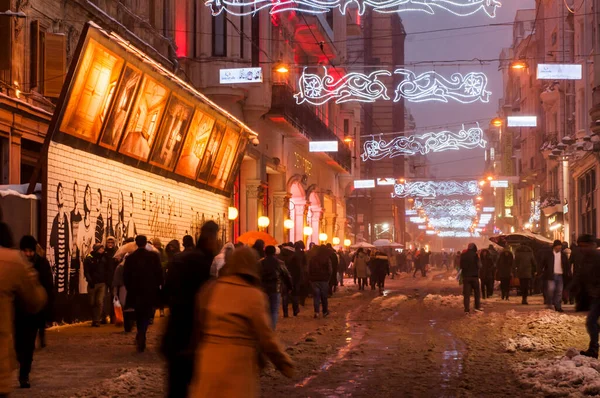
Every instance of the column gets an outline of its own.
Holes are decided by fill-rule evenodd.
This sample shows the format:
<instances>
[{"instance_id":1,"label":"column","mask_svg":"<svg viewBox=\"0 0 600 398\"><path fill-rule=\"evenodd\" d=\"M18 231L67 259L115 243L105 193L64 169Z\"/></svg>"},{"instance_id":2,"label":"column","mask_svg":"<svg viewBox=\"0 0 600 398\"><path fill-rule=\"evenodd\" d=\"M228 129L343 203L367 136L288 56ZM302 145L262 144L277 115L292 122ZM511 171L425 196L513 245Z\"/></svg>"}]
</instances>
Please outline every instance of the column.
<instances>
[{"instance_id":1,"label":"column","mask_svg":"<svg viewBox=\"0 0 600 398\"><path fill-rule=\"evenodd\" d=\"M244 216L246 221L246 231L254 231L258 230L258 218L261 214L262 210L259 211L259 206L261 199L262 184L260 180L246 180L246 205L245 212Z\"/></svg>"},{"instance_id":2,"label":"column","mask_svg":"<svg viewBox=\"0 0 600 398\"><path fill-rule=\"evenodd\" d=\"M271 220L272 229L270 228L273 236L279 243L283 243L289 240L286 233L285 235L284 225L284 221L287 217L289 210L289 202L287 192L274 192L272 198L273 196L273 210Z\"/></svg>"},{"instance_id":3,"label":"column","mask_svg":"<svg viewBox=\"0 0 600 398\"><path fill-rule=\"evenodd\" d=\"M323 211L321 207L315 207L311 206L311 210L312 216L310 221L310 225L313 230L312 238L311 236L308 243L313 242L319 245L319 235L321 231L320 228L321 222L323 215Z\"/></svg>"},{"instance_id":4,"label":"column","mask_svg":"<svg viewBox=\"0 0 600 398\"><path fill-rule=\"evenodd\" d=\"M294 223L294 227L291 232L291 239L295 242L304 240L303 232L305 224L305 210L306 202L307 201L295 198L292 202L294 205L292 216Z\"/></svg>"}]
</instances>

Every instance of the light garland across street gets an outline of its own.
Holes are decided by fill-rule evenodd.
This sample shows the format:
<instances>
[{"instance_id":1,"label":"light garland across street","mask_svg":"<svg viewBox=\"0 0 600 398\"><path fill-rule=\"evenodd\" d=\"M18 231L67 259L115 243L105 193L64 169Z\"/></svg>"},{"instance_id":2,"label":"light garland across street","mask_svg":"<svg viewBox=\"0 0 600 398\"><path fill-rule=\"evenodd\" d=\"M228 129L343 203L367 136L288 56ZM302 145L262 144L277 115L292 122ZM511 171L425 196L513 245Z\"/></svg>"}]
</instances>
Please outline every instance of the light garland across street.
<instances>
[{"instance_id":1,"label":"light garland across street","mask_svg":"<svg viewBox=\"0 0 600 398\"><path fill-rule=\"evenodd\" d=\"M477 210L473 200L441 199L442 200L426 201L415 200L415 207L424 211L428 216L435 217L442 217L451 213L454 216L458 216L475 217L477 214Z\"/></svg>"},{"instance_id":2,"label":"light garland across street","mask_svg":"<svg viewBox=\"0 0 600 398\"><path fill-rule=\"evenodd\" d=\"M410 102L424 102L433 101L446 103L452 101L464 104L479 102L488 103L492 92L486 90L488 80L486 75L481 72L471 72L464 75L455 72L448 79L434 71L425 72L417 75L412 71L405 69L396 69L393 73L397 75L401 75L405 78L397 85L393 101L398 102L404 98ZM393 74L386 70L380 70L365 74L357 72L348 73L337 80L327 73L327 69L324 66L324 74L307 73L305 68L298 82L298 93L294 94L297 104L308 103L314 105L322 105L332 100L339 104L347 102L361 102L370 103L380 100L390 100L386 86L379 77L389 77Z\"/></svg>"},{"instance_id":3,"label":"light garland across street","mask_svg":"<svg viewBox=\"0 0 600 398\"><path fill-rule=\"evenodd\" d=\"M224 11L229 14L238 16L255 15L261 10L268 9L270 14L275 14L292 11L311 14L323 14L336 9L344 16L349 10L358 8L357 13L363 16L367 9L371 9L375 12L380 13L423 12L433 16L438 11L447 12L457 16L467 16L482 13L491 18L495 18L497 9L502 3L498 0L297 0L293 1L289 0L250 0L246 1L224 0L207 0L204 5L211 8L212 14L216 16Z\"/></svg>"},{"instance_id":4,"label":"light garland across street","mask_svg":"<svg viewBox=\"0 0 600 398\"><path fill-rule=\"evenodd\" d=\"M436 198L442 196L474 196L481 193L481 189L477 181L415 181L396 184L394 186L393 198L419 197L426 198Z\"/></svg>"},{"instance_id":5,"label":"light garland across street","mask_svg":"<svg viewBox=\"0 0 600 398\"><path fill-rule=\"evenodd\" d=\"M461 130L455 133L449 131L433 132L421 135L417 135L399 136L387 142L382 139L373 139L364 142L361 158L363 161L372 160L378 160L400 156L407 156L419 154L424 155L433 152L440 152L450 150L484 148L487 143L484 139L484 132L478 125L467 130L463 126Z\"/></svg>"}]
</instances>

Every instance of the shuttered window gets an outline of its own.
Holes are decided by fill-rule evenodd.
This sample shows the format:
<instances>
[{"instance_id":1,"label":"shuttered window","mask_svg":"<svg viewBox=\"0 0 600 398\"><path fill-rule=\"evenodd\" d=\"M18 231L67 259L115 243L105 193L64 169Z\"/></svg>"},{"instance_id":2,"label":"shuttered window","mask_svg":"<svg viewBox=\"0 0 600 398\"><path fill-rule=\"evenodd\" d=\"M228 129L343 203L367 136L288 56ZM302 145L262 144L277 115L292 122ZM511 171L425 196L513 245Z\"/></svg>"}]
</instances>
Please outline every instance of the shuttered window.
<instances>
[{"instance_id":1,"label":"shuttered window","mask_svg":"<svg viewBox=\"0 0 600 398\"><path fill-rule=\"evenodd\" d=\"M33 89L38 87L39 76L40 54L39 55L40 47L40 30L39 21L32 21L30 27L30 88Z\"/></svg>"},{"instance_id":2,"label":"shuttered window","mask_svg":"<svg viewBox=\"0 0 600 398\"><path fill-rule=\"evenodd\" d=\"M66 38L64 34L56 34L46 32L44 35L44 59L43 74L44 85L43 93L45 96L57 98L60 94L66 74Z\"/></svg>"},{"instance_id":3,"label":"shuttered window","mask_svg":"<svg viewBox=\"0 0 600 398\"><path fill-rule=\"evenodd\" d=\"M12 31L13 17L5 15L0 15L0 71L11 69L12 51ZM4 12L10 10L11 4L11 0L0 0L0 12Z\"/></svg>"}]
</instances>

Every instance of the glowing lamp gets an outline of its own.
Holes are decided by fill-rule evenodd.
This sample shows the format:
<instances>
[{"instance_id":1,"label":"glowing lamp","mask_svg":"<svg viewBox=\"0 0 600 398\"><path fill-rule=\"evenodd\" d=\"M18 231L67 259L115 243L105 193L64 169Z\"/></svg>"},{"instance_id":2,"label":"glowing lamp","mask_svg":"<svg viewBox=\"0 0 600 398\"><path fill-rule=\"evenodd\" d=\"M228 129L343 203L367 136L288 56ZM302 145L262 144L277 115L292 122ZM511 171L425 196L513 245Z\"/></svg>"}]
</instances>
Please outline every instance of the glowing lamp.
<instances>
[{"instance_id":1,"label":"glowing lamp","mask_svg":"<svg viewBox=\"0 0 600 398\"><path fill-rule=\"evenodd\" d=\"M325 233L320 233L319 236L319 241L323 242L327 241L328 237L329 236Z\"/></svg>"},{"instance_id":2,"label":"glowing lamp","mask_svg":"<svg viewBox=\"0 0 600 398\"><path fill-rule=\"evenodd\" d=\"M312 227L308 226L305 226L303 230L304 237L305 236L309 236L313 234L313 230Z\"/></svg>"},{"instance_id":3,"label":"glowing lamp","mask_svg":"<svg viewBox=\"0 0 600 398\"><path fill-rule=\"evenodd\" d=\"M496 127L501 127L503 124L503 122L501 118L497 117L493 119L492 118L491 124Z\"/></svg>"},{"instance_id":4,"label":"glowing lamp","mask_svg":"<svg viewBox=\"0 0 600 398\"><path fill-rule=\"evenodd\" d=\"M492 181L493 179L493 177L492 176L488 176L487 179L488 181Z\"/></svg>"},{"instance_id":5,"label":"glowing lamp","mask_svg":"<svg viewBox=\"0 0 600 398\"><path fill-rule=\"evenodd\" d=\"M480 196L479 195L476 199L477 201L481 201L483 198Z\"/></svg>"},{"instance_id":6,"label":"glowing lamp","mask_svg":"<svg viewBox=\"0 0 600 398\"><path fill-rule=\"evenodd\" d=\"M286 219L284 222L284 228L290 230L288 229L292 229L294 226L294 221L290 219Z\"/></svg>"},{"instance_id":7,"label":"glowing lamp","mask_svg":"<svg viewBox=\"0 0 600 398\"><path fill-rule=\"evenodd\" d=\"M482 186L484 186L486 182L487 181L482 180L480 182L479 180L479 185Z\"/></svg>"},{"instance_id":8,"label":"glowing lamp","mask_svg":"<svg viewBox=\"0 0 600 398\"><path fill-rule=\"evenodd\" d=\"M339 245L340 243L340 238L336 237L335 236L332 240L332 243L335 245Z\"/></svg>"},{"instance_id":9,"label":"glowing lamp","mask_svg":"<svg viewBox=\"0 0 600 398\"><path fill-rule=\"evenodd\" d=\"M351 240L349 239L345 239L344 241L344 245L345 247L349 247L351 244Z\"/></svg>"},{"instance_id":10,"label":"glowing lamp","mask_svg":"<svg viewBox=\"0 0 600 398\"><path fill-rule=\"evenodd\" d=\"M518 70L522 70L528 68L528 63L523 60L517 60L512 62L511 61L510 68L513 69Z\"/></svg>"},{"instance_id":11,"label":"glowing lamp","mask_svg":"<svg viewBox=\"0 0 600 398\"><path fill-rule=\"evenodd\" d=\"M343 140L345 143L349 144L353 142L353 138L350 136L345 136Z\"/></svg>"},{"instance_id":12,"label":"glowing lamp","mask_svg":"<svg viewBox=\"0 0 600 398\"><path fill-rule=\"evenodd\" d=\"M236 220L238 217L239 213L237 208L233 207L229 207L228 210L228 219L231 221Z\"/></svg>"},{"instance_id":13,"label":"glowing lamp","mask_svg":"<svg viewBox=\"0 0 600 398\"><path fill-rule=\"evenodd\" d=\"M289 69L287 65L281 62L278 62L275 66L274 70L278 73L283 74L284 74L289 72Z\"/></svg>"},{"instance_id":14,"label":"glowing lamp","mask_svg":"<svg viewBox=\"0 0 600 398\"><path fill-rule=\"evenodd\" d=\"M262 216L258 218L258 226L261 228L266 228L268 227L270 223L270 219L269 218L265 216Z\"/></svg>"}]
</instances>

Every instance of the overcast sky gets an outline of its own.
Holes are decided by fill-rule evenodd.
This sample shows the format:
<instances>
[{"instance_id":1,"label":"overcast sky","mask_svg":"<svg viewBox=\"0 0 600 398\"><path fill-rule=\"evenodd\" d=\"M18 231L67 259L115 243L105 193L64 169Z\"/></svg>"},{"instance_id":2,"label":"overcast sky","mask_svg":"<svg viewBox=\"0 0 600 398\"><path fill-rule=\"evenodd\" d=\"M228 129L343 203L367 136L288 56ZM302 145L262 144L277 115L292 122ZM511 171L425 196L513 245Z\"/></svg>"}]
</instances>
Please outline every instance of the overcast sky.
<instances>
[{"instance_id":1,"label":"overcast sky","mask_svg":"<svg viewBox=\"0 0 600 398\"><path fill-rule=\"evenodd\" d=\"M407 34L405 58L407 64L423 61L440 61L480 59L497 59L502 48L510 46L512 39L512 26L490 26L433 33L417 33L440 29L513 22L517 9L535 8L534 0L504 0L502 7L497 10L497 17L493 19L482 13L467 17L460 17L441 11L432 16L424 13L413 12L401 14ZM406 103L416 120L417 128L423 132L445 130L458 131L460 127L453 124L485 119L481 125L483 129L488 127L489 119L495 117L499 100L502 96L502 77L498 69L498 62L493 62L488 65L465 65L465 62L456 62L463 65L443 66L438 64L407 67L418 73L434 70L439 73L448 76L455 72L467 73L471 71L484 72L488 77L488 90L492 92L490 103L460 104L455 102L446 104L429 102L425 103ZM452 151L429 156L430 172L436 177L461 179L481 176L483 169L483 149ZM443 127L427 127L440 125Z\"/></svg>"}]
</instances>

